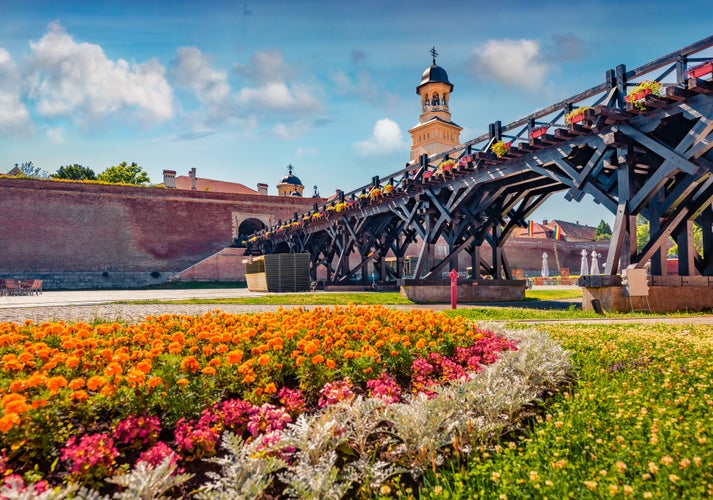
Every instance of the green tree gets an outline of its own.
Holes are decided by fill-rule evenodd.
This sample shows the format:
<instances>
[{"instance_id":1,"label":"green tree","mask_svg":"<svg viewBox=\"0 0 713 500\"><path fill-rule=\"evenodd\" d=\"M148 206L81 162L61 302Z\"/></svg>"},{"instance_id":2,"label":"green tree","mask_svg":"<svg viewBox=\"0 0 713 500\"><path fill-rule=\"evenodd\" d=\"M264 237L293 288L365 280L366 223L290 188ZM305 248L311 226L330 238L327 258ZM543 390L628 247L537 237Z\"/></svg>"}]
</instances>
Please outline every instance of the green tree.
<instances>
[{"instance_id":1,"label":"green tree","mask_svg":"<svg viewBox=\"0 0 713 500\"><path fill-rule=\"evenodd\" d=\"M595 231L595 241L603 240L607 240L611 239L612 234L612 230L609 224L602 220L601 220L598 226Z\"/></svg>"},{"instance_id":2,"label":"green tree","mask_svg":"<svg viewBox=\"0 0 713 500\"><path fill-rule=\"evenodd\" d=\"M23 175L30 177L35 177L44 178L48 177L47 172L42 170L41 168L34 165L32 161L28 161L30 162L25 162L19 165L15 163L15 167L19 168Z\"/></svg>"},{"instance_id":3,"label":"green tree","mask_svg":"<svg viewBox=\"0 0 713 500\"><path fill-rule=\"evenodd\" d=\"M125 162L118 164L120 165L109 167L97 177L99 180L111 183L118 183L138 185L146 184L150 183L150 179L145 171L138 165L134 161L130 166Z\"/></svg>"},{"instance_id":4,"label":"green tree","mask_svg":"<svg viewBox=\"0 0 713 500\"><path fill-rule=\"evenodd\" d=\"M649 240L649 231L650 225L648 220L639 214L636 220L636 232L637 248L637 252L641 252L641 251Z\"/></svg>"},{"instance_id":5,"label":"green tree","mask_svg":"<svg viewBox=\"0 0 713 500\"><path fill-rule=\"evenodd\" d=\"M51 175L51 178L77 180L96 180L96 174L91 168L76 164L65 166L60 166L56 173Z\"/></svg>"},{"instance_id":6,"label":"green tree","mask_svg":"<svg viewBox=\"0 0 713 500\"><path fill-rule=\"evenodd\" d=\"M703 238L702 227L698 223L694 222L693 225L693 241L694 247L697 252L702 255L703 253ZM674 244L668 251L668 255L678 255L678 244L674 239Z\"/></svg>"}]
</instances>

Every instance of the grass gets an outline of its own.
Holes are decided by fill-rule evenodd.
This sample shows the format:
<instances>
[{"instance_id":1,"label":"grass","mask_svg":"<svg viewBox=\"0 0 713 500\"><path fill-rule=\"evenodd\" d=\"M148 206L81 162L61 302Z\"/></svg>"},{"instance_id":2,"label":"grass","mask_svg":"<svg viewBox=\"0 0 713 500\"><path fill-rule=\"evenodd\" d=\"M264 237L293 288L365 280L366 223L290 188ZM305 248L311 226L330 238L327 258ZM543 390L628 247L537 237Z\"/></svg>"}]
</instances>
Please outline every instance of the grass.
<instances>
[{"instance_id":1,"label":"grass","mask_svg":"<svg viewBox=\"0 0 713 500\"><path fill-rule=\"evenodd\" d=\"M410 300L403 297L397 292L356 292L350 293L337 292L333 293L292 293L268 294L250 297L195 299L165 301L159 300L133 301L123 302L133 304L216 304L277 305L346 305L350 304L369 305L389 305L414 304Z\"/></svg>"},{"instance_id":2,"label":"grass","mask_svg":"<svg viewBox=\"0 0 713 500\"><path fill-rule=\"evenodd\" d=\"M572 353L579 377L570 390L544 404L543 416L536 419L524 434L499 446L480 449L467 461L456 463L428 476L419 498L680 498L695 499L713 497L713 401L711 397L713 373L713 325L675 325L659 323L644 326L640 324L593 325L548 324L540 326Z\"/></svg>"}]
</instances>

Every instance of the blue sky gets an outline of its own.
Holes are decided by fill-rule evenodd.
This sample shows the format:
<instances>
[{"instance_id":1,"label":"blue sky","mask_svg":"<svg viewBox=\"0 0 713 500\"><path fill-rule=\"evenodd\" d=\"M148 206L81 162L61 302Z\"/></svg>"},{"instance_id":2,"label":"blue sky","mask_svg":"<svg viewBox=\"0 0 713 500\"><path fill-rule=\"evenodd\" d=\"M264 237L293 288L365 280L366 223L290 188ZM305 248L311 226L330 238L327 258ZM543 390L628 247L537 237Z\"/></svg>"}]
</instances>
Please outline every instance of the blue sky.
<instances>
[{"instance_id":1,"label":"blue sky","mask_svg":"<svg viewBox=\"0 0 713 500\"><path fill-rule=\"evenodd\" d=\"M409 157L409 129L417 123L420 106L415 90L424 69L432 63L428 51L434 45L455 89L449 102L454 121L463 127L462 142L485 132L492 121L509 122L602 82L606 70L622 63L633 68L713 34L713 12L708 1L632 1L438 2L415 0L293 1L64 1L0 1L0 173L27 160L51 174L62 165L77 163L99 172L123 161L139 163L158 184L165 168L184 176L195 166L199 177L239 182L253 188L260 182L268 183L270 195L291 163L310 195L315 184L323 196L338 189L351 190L401 168ZM535 213L536 220L557 218L596 225L601 218L613 222L613 216L587 198L579 205L556 198Z\"/></svg>"}]
</instances>

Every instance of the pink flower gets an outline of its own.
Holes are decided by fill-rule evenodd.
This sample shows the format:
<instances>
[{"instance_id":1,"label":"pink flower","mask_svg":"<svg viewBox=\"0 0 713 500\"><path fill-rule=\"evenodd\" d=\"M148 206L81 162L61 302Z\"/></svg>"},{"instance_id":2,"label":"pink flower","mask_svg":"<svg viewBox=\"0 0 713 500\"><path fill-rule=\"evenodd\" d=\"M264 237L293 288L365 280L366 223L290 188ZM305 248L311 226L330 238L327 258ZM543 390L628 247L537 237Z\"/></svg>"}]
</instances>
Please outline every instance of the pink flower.
<instances>
[{"instance_id":1,"label":"pink flower","mask_svg":"<svg viewBox=\"0 0 713 500\"><path fill-rule=\"evenodd\" d=\"M323 408L341 401L351 401L355 396L351 389L351 383L348 378L342 381L336 381L326 384L320 392L320 398L318 404L319 408Z\"/></svg>"},{"instance_id":2,"label":"pink flower","mask_svg":"<svg viewBox=\"0 0 713 500\"><path fill-rule=\"evenodd\" d=\"M178 464L178 456L166 443L159 441L152 447L142 453L137 460L137 464L143 462L144 462L155 467L161 464L166 457L171 457L171 463Z\"/></svg>"},{"instance_id":3,"label":"pink flower","mask_svg":"<svg viewBox=\"0 0 713 500\"><path fill-rule=\"evenodd\" d=\"M254 438L261 434L284 429L287 425L293 421L291 417L285 408L277 407L268 403L265 403L257 409L257 411L250 419L247 426L248 430Z\"/></svg>"},{"instance_id":4,"label":"pink flower","mask_svg":"<svg viewBox=\"0 0 713 500\"><path fill-rule=\"evenodd\" d=\"M158 416L132 415L118 422L115 428L114 436L118 444L127 445L132 448L140 449L152 445L156 442L161 431L160 422Z\"/></svg>"},{"instance_id":5,"label":"pink flower","mask_svg":"<svg viewBox=\"0 0 713 500\"><path fill-rule=\"evenodd\" d=\"M369 396L373 398L378 398L388 404L396 403L400 401L401 393L401 389L394 379L383 372L380 377L376 379L369 380L366 384L369 391Z\"/></svg>"}]
</instances>

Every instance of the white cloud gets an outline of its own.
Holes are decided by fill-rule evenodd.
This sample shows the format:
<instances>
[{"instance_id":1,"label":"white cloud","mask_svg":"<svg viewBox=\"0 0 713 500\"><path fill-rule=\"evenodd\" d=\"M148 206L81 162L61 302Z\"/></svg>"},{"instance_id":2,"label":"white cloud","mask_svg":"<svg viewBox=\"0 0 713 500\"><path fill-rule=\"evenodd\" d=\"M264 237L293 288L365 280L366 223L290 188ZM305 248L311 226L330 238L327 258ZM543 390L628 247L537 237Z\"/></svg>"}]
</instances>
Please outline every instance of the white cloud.
<instances>
[{"instance_id":1,"label":"white cloud","mask_svg":"<svg viewBox=\"0 0 713 500\"><path fill-rule=\"evenodd\" d=\"M138 64L119 59L115 61L108 59L99 45L75 42L58 22L54 22L49 25L47 33L37 42L30 42L32 52L30 58L32 87L30 96L37 101L37 112L46 117L72 116L85 123L97 121L107 116L125 111L133 111L139 118L150 121L161 121L171 119L174 114L173 92L165 77L165 70L157 61L153 60Z\"/></svg>"},{"instance_id":2,"label":"white cloud","mask_svg":"<svg viewBox=\"0 0 713 500\"><path fill-rule=\"evenodd\" d=\"M317 156L318 154L318 150L314 148L307 148L300 146L298 148L297 146L295 153L297 158L312 157Z\"/></svg>"},{"instance_id":3,"label":"white cloud","mask_svg":"<svg viewBox=\"0 0 713 500\"><path fill-rule=\"evenodd\" d=\"M372 155L385 154L400 151L408 146L403 139L403 135L398 124L387 118L376 121L372 134L369 139L355 143L354 146L358 153L362 155Z\"/></svg>"},{"instance_id":4,"label":"white cloud","mask_svg":"<svg viewBox=\"0 0 713 500\"><path fill-rule=\"evenodd\" d=\"M209 118L220 120L228 118L235 113L234 105L227 73L223 70L217 70L212 67L212 62L197 47L178 47L177 52L177 57L171 64L170 76L179 85L191 89L197 100L208 108Z\"/></svg>"},{"instance_id":5,"label":"white cloud","mask_svg":"<svg viewBox=\"0 0 713 500\"><path fill-rule=\"evenodd\" d=\"M247 65L235 64L234 68L236 72L247 80L260 84L275 82L282 82L294 78L294 71L285 63L281 52L277 51L262 51L254 54Z\"/></svg>"},{"instance_id":6,"label":"white cloud","mask_svg":"<svg viewBox=\"0 0 713 500\"><path fill-rule=\"evenodd\" d=\"M284 139L294 139L300 136L312 128L313 124L311 121L298 120L291 122L279 123L272 128L272 133L278 137Z\"/></svg>"},{"instance_id":7,"label":"white cloud","mask_svg":"<svg viewBox=\"0 0 713 500\"><path fill-rule=\"evenodd\" d=\"M543 61L540 44L536 41L523 39L519 40L503 39L505 40L489 40L474 50L471 60L471 68L479 79L487 81L494 81L511 86L523 88L533 91L540 89L550 68L548 64Z\"/></svg>"},{"instance_id":8,"label":"white cloud","mask_svg":"<svg viewBox=\"0 0 713 500\"><path fill-rule=\"evenodd\" d=\"M273 82L260 87L254 88L246 87L240 90L238 97L238 102L248 108L260 110L269 110L292 113L316 112L323 108L322 103L311 89L307 87L299 85L289 86L283 82Z\"/></svg>"},{"instance_id":9,"label":"white cloud","mask_svg":"<svg viewBox=\"0 0 713 500\"><path fill-rule=\"evenodd\" d=\"M34 129L31 121L29 112L21 99L21 76L16 65L8 52L4 49L0 47L0 82L3 82L0 86L0 136L9 137L18 137L29 133Z\"/></svg>"},{"instance_id":10,"label":"white cloud","mask_svg":"<svg viewBox=\"0 0 713 500\"><path fill-rule=\"evenodd\" d=\"M64 131L63 127L48 127L45 133L48 139L52 142L57 144L61 144L65 142Z\"/></svg>"}]
</instances>

